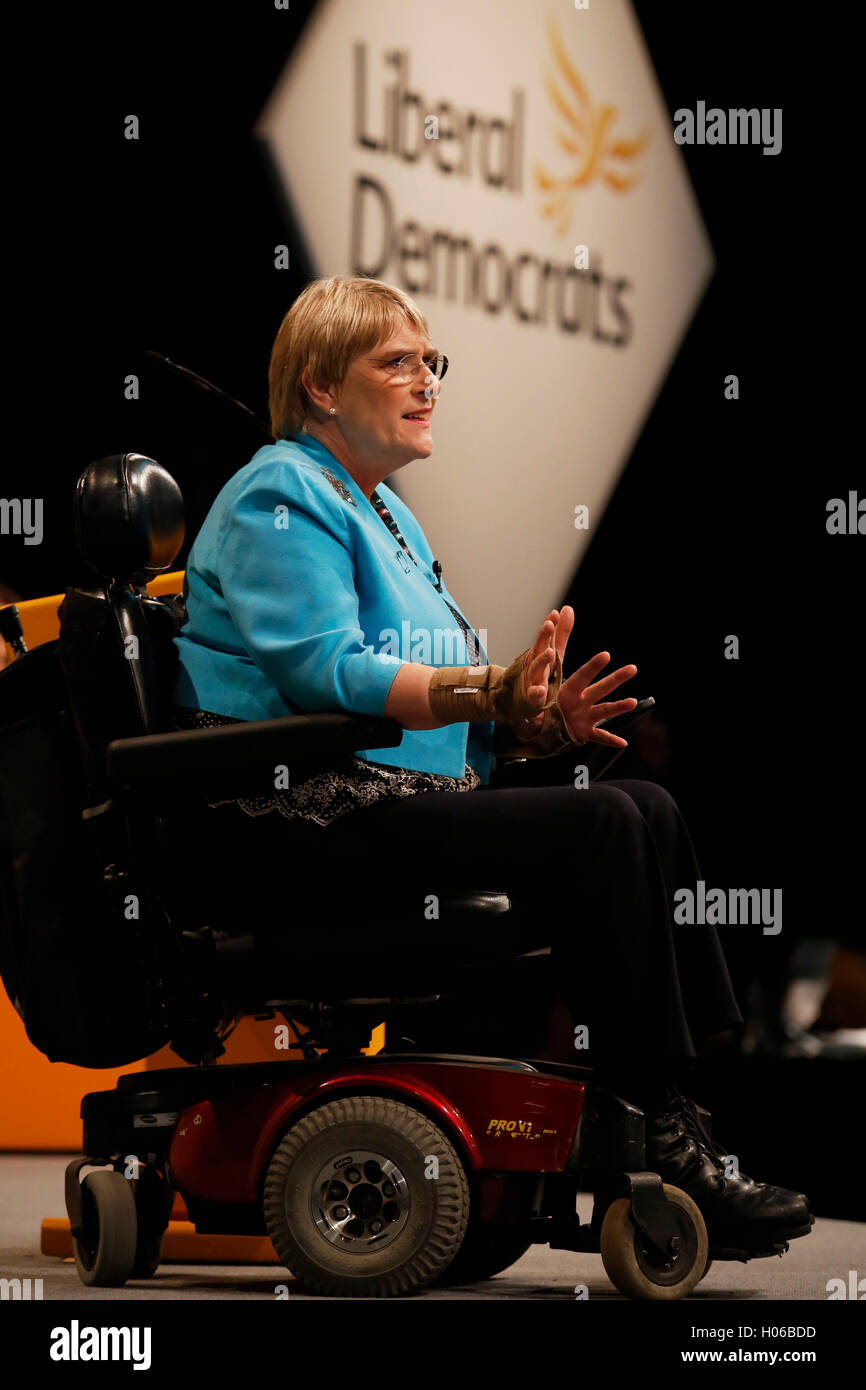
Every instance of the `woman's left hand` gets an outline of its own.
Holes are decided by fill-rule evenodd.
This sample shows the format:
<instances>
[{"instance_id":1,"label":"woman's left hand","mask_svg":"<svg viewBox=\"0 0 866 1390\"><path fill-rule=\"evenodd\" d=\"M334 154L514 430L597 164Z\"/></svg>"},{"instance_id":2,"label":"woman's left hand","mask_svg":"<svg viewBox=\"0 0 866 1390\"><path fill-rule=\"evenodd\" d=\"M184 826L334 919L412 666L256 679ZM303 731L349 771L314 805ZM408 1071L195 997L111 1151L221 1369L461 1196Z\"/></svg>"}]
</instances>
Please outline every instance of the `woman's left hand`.
<instances>
[{"instance_id":1,"label":"woman's left hand","mask_svg":"<svg viewBox=\"0 0 866 1390\"><path fill-rule=\"evenodd\" d=\"M560 686L557 701L568 735L578 743L593 742L612 747L627 747L627 741L620 736L596 727L599 722L633 710L638 702L634 697L608 702L598 703L602 698L633 677L637 671L636 665L625 666L598 681L594 679L610 661L609 652L601 652L589 660Z\"/></svg>"}]
</instances>

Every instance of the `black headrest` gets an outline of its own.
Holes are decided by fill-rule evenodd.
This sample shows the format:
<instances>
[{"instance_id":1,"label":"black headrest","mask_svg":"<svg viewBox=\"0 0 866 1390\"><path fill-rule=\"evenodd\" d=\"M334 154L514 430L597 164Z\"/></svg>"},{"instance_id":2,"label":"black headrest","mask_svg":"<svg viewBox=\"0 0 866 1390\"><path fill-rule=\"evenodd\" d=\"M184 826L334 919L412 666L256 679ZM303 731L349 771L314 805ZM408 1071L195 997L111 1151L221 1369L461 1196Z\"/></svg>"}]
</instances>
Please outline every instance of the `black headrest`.
<instances>
[{"instance_id":1,"label":"black headrest","mask_svg":"<svg viewBox=\"0 0 866 1390\"><path fill-rule=\"evenodd\" d=\"M74 502L74 521L77 544L82 556L99 575L123 584L137 574L153 575L169 570L183 543L185 531L184 506L180 489L171 475L154 460L135 453L104 457L90 464L81 475L77 483Z\"/></svg>"}]
</instances>

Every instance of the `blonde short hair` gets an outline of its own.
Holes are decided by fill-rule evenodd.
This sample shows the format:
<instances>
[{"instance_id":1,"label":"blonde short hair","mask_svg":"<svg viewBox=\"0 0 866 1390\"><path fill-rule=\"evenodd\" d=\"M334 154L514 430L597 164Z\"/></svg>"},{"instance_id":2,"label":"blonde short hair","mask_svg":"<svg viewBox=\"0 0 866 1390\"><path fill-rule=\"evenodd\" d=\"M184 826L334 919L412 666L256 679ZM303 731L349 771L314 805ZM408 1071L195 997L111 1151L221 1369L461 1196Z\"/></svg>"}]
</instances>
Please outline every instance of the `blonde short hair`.
<instances>
[{"instance_id":1,"label":"blonde short hair","mask_svg":"<svg viewBox=\"0 0 866 1390\"><path fill-rule=\"evenodd\" d=\"M299 377L306 366L316 384L340 386L353 359L368 352L405 322L429 338L429 329L425 316L411 298L395 286L361 276L335 276L314 278L302 291L282 320L271 353L269 372L269 404L271 431L275 439L294 439L311 404Z\"/></svg>"}]
</instances>

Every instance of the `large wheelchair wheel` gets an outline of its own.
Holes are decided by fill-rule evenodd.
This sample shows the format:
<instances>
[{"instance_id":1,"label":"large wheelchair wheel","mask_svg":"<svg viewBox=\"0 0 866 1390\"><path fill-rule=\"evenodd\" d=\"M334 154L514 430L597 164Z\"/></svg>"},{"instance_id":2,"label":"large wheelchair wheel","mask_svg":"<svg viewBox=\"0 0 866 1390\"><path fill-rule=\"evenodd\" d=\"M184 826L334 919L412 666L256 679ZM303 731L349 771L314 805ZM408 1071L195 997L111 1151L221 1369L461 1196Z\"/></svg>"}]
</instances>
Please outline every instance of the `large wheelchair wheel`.
<instances>
[{"instance_id":1,"label":"large wheelchair wheel","mask_svg":"<svg viewBox=\"0 0 866 1390\"><path fill-rule=\"evenodd\" d=\"M705 1224L699 1208L686 1193L672 1185L663 1184L664 1195L675 1210L678 1228L679 1249L667 1259L663 1258L650 1246L634 1223L628 1197L614 1199L605 1214L600 1234L600 1251L606 1273L618 1290L630 1298L659 1301L670 1301L688 1296L707 1271L708 1241Z\"/></svg>"},{"instance_id":2,"label":"large wheelchair wheel","mask_svg":"<svg viewBox=\"0 0 866 1390\"><path fill-rule=\"evenodd\" d=\"M431 1284L447 1267L462 1244L469 1217L469 1186L462 1162L446 1134L424 1114L389 1097L360 1095L337 1099L307 1114L287 1132L273 1155L265 1177L263 1207L268 1234L281 1260L310 1293L356 1297L388 1297L411 1294Z\"/></svg>"},{"instance_id":3,"label":"large wheelchair wheel","mask_svg":"<svg viewBox=\"0 0 866 1390\"><path fill-rule=\"evenodd\" d=\"M530 1238L520 1230L504 1227L479 1227L468 1233L464 1242L454 1259L436 1282L444 1286L482 1281L488 1279L509 1268L519 1260L533 1244Z\"/></svg>"},{"instance_id":4,"label":"large wheelchair wheel","mask_svg":"<svg viewBox=\"0 0 866 1390\"><path fill-rule=\"evenodd\" d=\"M81 1230L73 1239L74 1258L81 1281L87 1286L122 1287L130 1276L135 1262L138 1232L135 1200L129 1181L116 1171L101 1170L87 1174L81 1185Z\"/></svg>"},{"instance_id":5,"label":"large wheelchair wheel","mask_svg":"<svg viewBox=\"0 0 866 1390\"><path fill-rule=\"evenodd\" d=\"M533 1208L537 1182L536 1174L511 1173L501 1178L503 1190L498 1213L494 1221L484 1222L480 1220L481 1194L478 1184L470 1178L471 1208L469 1221L463 1242L454 1259L437 1281L438 1285L449 1286L486 1280L508 1269L520 1259L533 1244L530 1234L529 1221Z\"/></svg>"}]
</instances>

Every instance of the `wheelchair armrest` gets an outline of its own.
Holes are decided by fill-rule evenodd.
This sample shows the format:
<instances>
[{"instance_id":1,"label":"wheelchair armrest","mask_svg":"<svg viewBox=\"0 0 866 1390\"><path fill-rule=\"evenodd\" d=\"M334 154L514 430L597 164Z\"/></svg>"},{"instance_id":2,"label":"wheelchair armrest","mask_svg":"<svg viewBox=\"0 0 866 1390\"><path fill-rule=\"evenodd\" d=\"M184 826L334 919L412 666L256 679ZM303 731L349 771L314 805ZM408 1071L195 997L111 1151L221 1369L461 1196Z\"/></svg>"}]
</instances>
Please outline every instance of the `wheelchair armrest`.
<instances>
[{"instance_id":1,"label":"wheelchair armrest","mask_svg":"<svg viewBox=\"0 0 866 1390\"><path fill-rule=\"evenodd\" d=\"M306 777L361 749L395 747L402 742L403 729L397 720L335 712L248 722L116 740L106 748L106 770L113 781L141 789L159 787L160 791L190 793L193 798L226 798L261 793L262 784L272 784L275 766L287 765L291 784L291 768L296 767Z\"/></svg>"},{"instance_id":2,"label":"wheelchair armrest","mask_svg":"<svg viewBox=\"0 0 866 1390\"><path fill-rule=\"evenodd\" d=\"M584 765L587 769L587 780L591 783L599 779L625 750L593 743L573 747L547 759L522 759L518 758L498 759L492 781L496 787L544 787L572 781L574 768Z\"/></svg>"}]
</instances>

